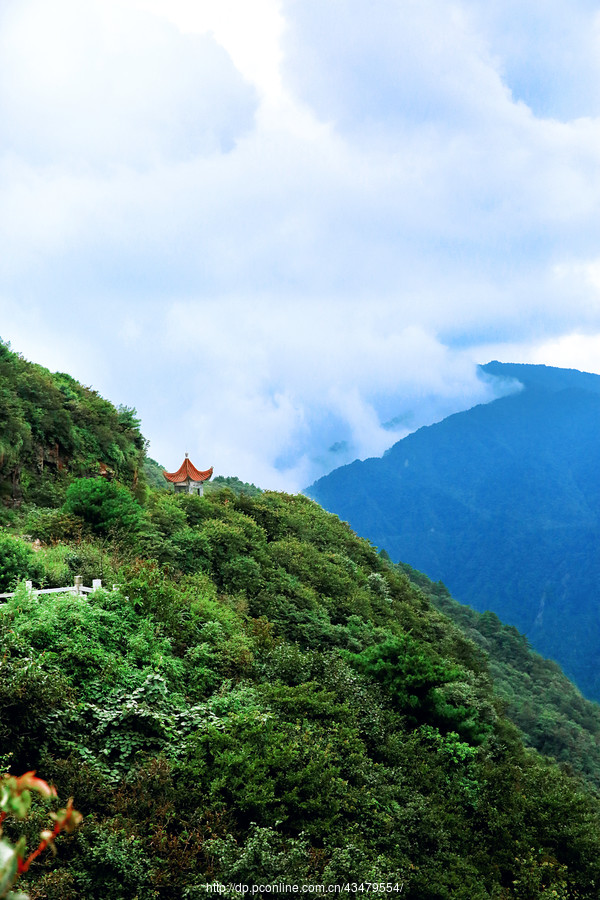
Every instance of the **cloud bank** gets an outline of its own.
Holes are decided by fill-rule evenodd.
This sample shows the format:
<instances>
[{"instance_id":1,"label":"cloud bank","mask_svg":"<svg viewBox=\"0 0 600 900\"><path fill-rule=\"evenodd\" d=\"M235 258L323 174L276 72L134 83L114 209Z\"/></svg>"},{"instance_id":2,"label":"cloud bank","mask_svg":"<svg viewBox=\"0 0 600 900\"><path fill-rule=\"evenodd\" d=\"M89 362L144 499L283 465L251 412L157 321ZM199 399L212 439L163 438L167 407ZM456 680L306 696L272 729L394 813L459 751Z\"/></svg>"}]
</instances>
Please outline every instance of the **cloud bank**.
<instances>
[{"instance_id":1,"label":"cloud bank","mask_svg":"<svg viewBox=\"0 0 600 900\"><path fill-rule=\"evenodd\" d=\"M600 122L597 91L600 21L595 5L583 0L526 7L515 3L365 0L260 0L250 16L242 0L230 0L218 9L208 3L114 0L7 0L0 15L0 335L31 358L73 373L114 400L138 407L155 456L172 468L187 449L197 463L262 484L296 490L336 464L381 452L412 428L494 396L492 386L477 379L476 364L493 357L560 364L567 356L589 369L600 328L599 286Z\"/></svg>"}]
</instances>

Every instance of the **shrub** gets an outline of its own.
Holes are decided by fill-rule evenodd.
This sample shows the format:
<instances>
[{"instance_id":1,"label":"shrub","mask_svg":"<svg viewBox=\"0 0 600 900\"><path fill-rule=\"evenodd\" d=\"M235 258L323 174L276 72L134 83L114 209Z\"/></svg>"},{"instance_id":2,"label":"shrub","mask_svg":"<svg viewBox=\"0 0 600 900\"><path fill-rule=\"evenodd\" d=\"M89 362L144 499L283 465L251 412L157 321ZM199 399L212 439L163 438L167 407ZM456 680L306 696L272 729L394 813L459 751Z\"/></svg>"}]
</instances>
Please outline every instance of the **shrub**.
<instances>
[{"instance_id":1,"label":"shrub","mask_svg":"<svg viewBox=\"0 0 600 900\"><path fill-rule=\"evenodd\" d=\"M33 508L28 514L26 522L27 533L45 543L53 543L63 540L81 540L84 523L80 517L69 514L59 509L47 508Z\"/></svg>"},{"instance_id":2,"label":"shrub","mask_svg":"<svg viewBox=\"0 0 600 900\"><path fill-rule=\"evenodd\" d=\"M489 731L489 726L475 717L473 707L468 704L463 705L464 691L440 691L443 686L462 682L466 674L464 670L438 656L425 644L420 644L406 634L398 638L390 638L380 644L371 646L359 654L347 654L348 660L362 673L380 682L389 693L410 724L430 723L444 730L455 730L474 743L480 743Z\"/></svg>"},{"instance_id":3,"label":"shrub","mask_svg":"<svg viewBox=\"0 0 600 900\"><path fill-rule=\"evenodd\" d=\"M143 509L133 498L128 489L117 483L98 478L78 479L72 483L68 489L63 509L68 514L81 517L97 535L107 536L112 533L137 531L143 522Z\"/></svg>"},{"instance_id":4,"label":"shrub","mask_svg":"<svg viewBox=\"0 0 600 900\"><path fill-rule=\"evenodd\" d=\"M13 589L19 580L24 580L29 576L34 564L34 555L30 546L23 541L8 535L0 535L0 592L7 592Z\"/></svg>"}]
</instances>

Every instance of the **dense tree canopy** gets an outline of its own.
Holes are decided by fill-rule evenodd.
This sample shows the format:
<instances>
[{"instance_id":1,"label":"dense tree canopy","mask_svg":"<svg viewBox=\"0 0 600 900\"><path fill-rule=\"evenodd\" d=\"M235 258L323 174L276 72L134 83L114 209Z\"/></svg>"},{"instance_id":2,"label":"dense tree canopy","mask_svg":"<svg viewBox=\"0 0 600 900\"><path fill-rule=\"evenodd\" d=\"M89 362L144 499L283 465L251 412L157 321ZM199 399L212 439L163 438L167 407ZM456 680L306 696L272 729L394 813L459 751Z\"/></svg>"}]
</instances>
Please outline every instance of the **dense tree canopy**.
<instances>
[{"instance_id":1,"label":"dense tree canopy","mask_svg":"<svg viewBox=\"0 0 600 900\"><path fill-rule=\"evenodd\" d=\"M82 386L67 374L50 372L41 366L29 362L0 341L0 497L19 500L23 498L43 506L60 506L69 476L105 473L130 486L136 486L141 473L146 443L140 432L135 410L124 407L116 408L93 390Z\"/></svg>"},{"instance_id":2,"label":"dense tree canopy","mask_svg":"<svg viewBox=\"0 0 600 900\"><path fill-rule=\"evenodd\" d=\"M19 774L33 770L58 788L57 808L72 796L84 817L80 830L62 836L60 854L37 859L19 882L34 900L196 900L217 880L228 896L236 896L232 884L358 885L385 884L386 893L422 900L596 900L600 886L600 717L554 665L532 654L523 637L494 618L459 607L443 588L406 566L398 566L307 497L263 492L234 478L217 482L204 497L141 489L136 477L144 446L133 411L116 409L66 376L51 376L0 345L4 466L9 528L0 535L0 585L6 590L29 578L35 586L52 588L99 577L107 587L88 595L30 594L21 583L0 608L0 768ZM8 840L45 827L47 809L37 804L30 821L3 821Z\"/></svg>"},{"instance_id":3,"label":"dense tree canopy","mask_svg":"<svg viewBox=\"0 0 600 900\"><path fill-rule=\"evenodd\" d=\"M309 499L266 492L253 497L223 489L203 498L159 492L131 518L131 505L108 485L91 479L73 483L54 525L80 518L83 532L75 542L56 538L35 553L34 579L52 585L70 572L103 568L104 580L121 588L85 596L29 596L22 588L0 608L0 757L15 771L34 769L57 784L60 802L72 794L85 817L81 831L63 839L63 852L30 870L25 879L33 896L67 900L113 898L204 897L206 882L338 884L380 881L404 886L402 895L415 898L593 898L600 882L600 803L585 784L524 746L517 730L505 717L494 689L489 656L431 604L423 589ZM110 523L101 509L109 503Z\"/></svg>"},{"instance_id":4,"label":"dense tree canopy","mask_svg":"<svg viewBox=\"0 0 600 900\"><path fill-rule=\"evenodd\" d=\"M435 583L406 564L399 566L431 600L433 604L455 622L464 634L487 655L496 693L505 704L507 715L519 728L527 744L552 757L585 776L596 789L600 790L600 705L584 698L555 662L544 658L532 650L526 637L513 626L504 625L493 612L480 613L455 601L441 582Z\"/></svg>"}]
</instances>

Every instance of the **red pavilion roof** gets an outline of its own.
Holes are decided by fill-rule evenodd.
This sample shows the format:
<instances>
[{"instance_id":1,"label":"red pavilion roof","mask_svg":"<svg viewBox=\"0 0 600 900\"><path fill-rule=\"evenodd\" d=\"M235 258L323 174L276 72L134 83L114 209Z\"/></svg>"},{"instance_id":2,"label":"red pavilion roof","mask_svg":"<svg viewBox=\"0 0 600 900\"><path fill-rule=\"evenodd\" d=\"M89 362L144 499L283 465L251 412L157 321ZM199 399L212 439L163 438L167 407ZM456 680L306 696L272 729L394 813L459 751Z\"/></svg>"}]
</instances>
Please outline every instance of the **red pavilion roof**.
<instances>
[{"instance_id":1,"label":"red pavilion roof","mask_svg":"<svg viewBox=\"0 0 600 900\"><path fill-rule=\"evenodd\" d=\"M213 473L213 467L204 471L200 471L194 466L186 455L186 457L180 468L175 473L169 473L163 470L163 475L168 482L173 483L181 483L189 480L193 482L203 482L209 480Z\"/></svg>"}]
</instances>

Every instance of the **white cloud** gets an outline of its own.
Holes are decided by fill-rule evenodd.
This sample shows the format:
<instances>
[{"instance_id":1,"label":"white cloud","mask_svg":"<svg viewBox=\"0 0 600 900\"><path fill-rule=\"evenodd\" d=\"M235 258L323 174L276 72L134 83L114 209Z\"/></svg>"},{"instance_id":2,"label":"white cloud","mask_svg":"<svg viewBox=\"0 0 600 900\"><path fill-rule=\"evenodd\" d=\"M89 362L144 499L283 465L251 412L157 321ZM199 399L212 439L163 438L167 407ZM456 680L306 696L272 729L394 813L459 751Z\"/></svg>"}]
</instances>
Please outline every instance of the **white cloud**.
<instances>
[{"instance_id":1,"label":"white cloud","mask_svg":"<svg viewBox=\"0 0 600 900\"><path fill-rule=\"evenodd\" d=\"M503 79L517 100L522 100L539 116L557 118L565 121L584 116L597 116L600 112L597 84L600 76L600 17L596 0L548 0L525 3L514 0L465 0L465 5L474 24L485 39L491 53L496 60Z\"/></svg>"},{"instance_id":2,"label":"white cloud","mask_svg":"<svg viewBox=\"0 0 600 900\"><path fill-rule=\"evenodd\" d=\"M536 116L567 121L600 113L600 102L596 88L600 70L600 14L595 0L557 0L523 3L518 0L463 0L450 4L441 0L406 0L402 2L347 0L343 5L332 0L282 0L287 21L284 72L291 83L322 117L333 119L341 128L349 131L388 132L414 125L443 127L445 135L469 128L477 121L499 124L522 101Z\"/></svg>"},{"instance_id":3,"label":"white cloud","mask_svg":"<svg viewBox=\"0 0 600 900\"><path fill-rule=\"evenodd\" d=\"M285 22L280 12L278 0L253 0L252 4L244 0L220 0L219 4L210 0L136 0L136 6L174 22L182 32L196 34L210 33L226 50L242 74L260 88L261 93L271 99L279 97L282 91L279 72L282 55L280 47L280 41Z\"/></svg>"},{"instance_id":4,"label":"white cloud","mask_svg":"<svg viewBox=\"0 0 600 900\"><path fill-rule=\"evenodd\" d=\"M165 159L179 160L231 149L239 136L251 126L256 104L254 94L224 51L211 37L184 35L173 26L137 10L125 0L57 0L52 5L39 0L8 0L3 7L0 20L0 114L3 123L0 152L12 153L35 164L67 165L76 170L121 166L150 167Z\"/></svg>"},{"instance_id":5,"label":"white cloud","mask_svg":"<svg viewBox=\"0 0 600 900\"><path fill-rule=\"evenodd\" d=\"M589 334L574 332L546 341L534 344L526 343L485 344L472 349L470 355L475 359L497 359L500 355L503 361L544 365L577 370L600 374L600 333Z\"/></svg>"},{"instance_id":6,"label":"white cloud","mask_svg":"<svg viewBox=\"0 0 600 900\"><path fill-rule=\"evenodd\" d=\"M536 347L532 348L529 355L531 362L557 366L565 368L574 368L589 372L600 374L600 334L587 334L576 333L565 335Z\"/></svg>"},{"instance_id":7,"label":"white cloud","mask_svg":"<svg viewBox=\"0 0 600 900\"><path fill-rule=\"evenodd\" d=\"M469 127L476 120L496 121L509 102L508 91L495 67L481 36L473 27L463 5L446 3L439 0L412 0L402 3L375 0L367 5L361 0L348 0L342 5L332 0L287 0L283 6L290 23L285 35L286 58L284 71L293 88L326 119L332 118L341 129L356 135L361 132L374 137L432 124L441 131L440 138Z\"/></svg>"},{"instance_id":8,"label":"white cloud","mask_svg":"<svg viewBox=\"0 0 600 900\"><path fill-rule=\"evenodd\" d=\"M589 355L586 341L561 342L565 335L600 333L599 287L600 126L585 79L594 67L595 20L592 7L580 0L565 31L559 66L584 47L567 90L536 85L551 66L551 43L566 22L566 7L558 0L546 7L547 27L537 38L526 10L510 3L511 15L475 0L410 2L229 0L217 5L206 0L59 0L50 6L38 0L9 0L0 12L0 242L0 334L32 358L66 369L116 401L138 407L155 456L172 466L185 449L209 456L195 461L266 485L300 487L329 465L381 451L407 430L490 396L490 388L476 380L474 363L514 352ZM529 85L519 54L537 45L543 57ZM574 102L578 83L586 103Z\"/></svg>"},{"instance_id":9,"label":"white cloud","mask_svg":"<svg viewBox=\"0 0 600 900\"><path fill-rule=\"evenodd\" d=\"M392 442L422 424L466 406L494 398L494 387L477 379L475 367L463 353L450 351L420 328L403 328L400 315L394 323L381 321L363 306L312 304L277 310L269 299L249 306L241 301L205 303L201 309L193 302L177 304L168 315L169 355L183 371L195 372L193 379L182 378L178 390L186 396L186 412L177 426L186 446L201 447L207 466L217 459L219 467L236 464L239 475L271 485L300 489L335 464L382 453ZM385 429L381 423L404 414L407 419Z\"/></svg>"}]
</instances>

